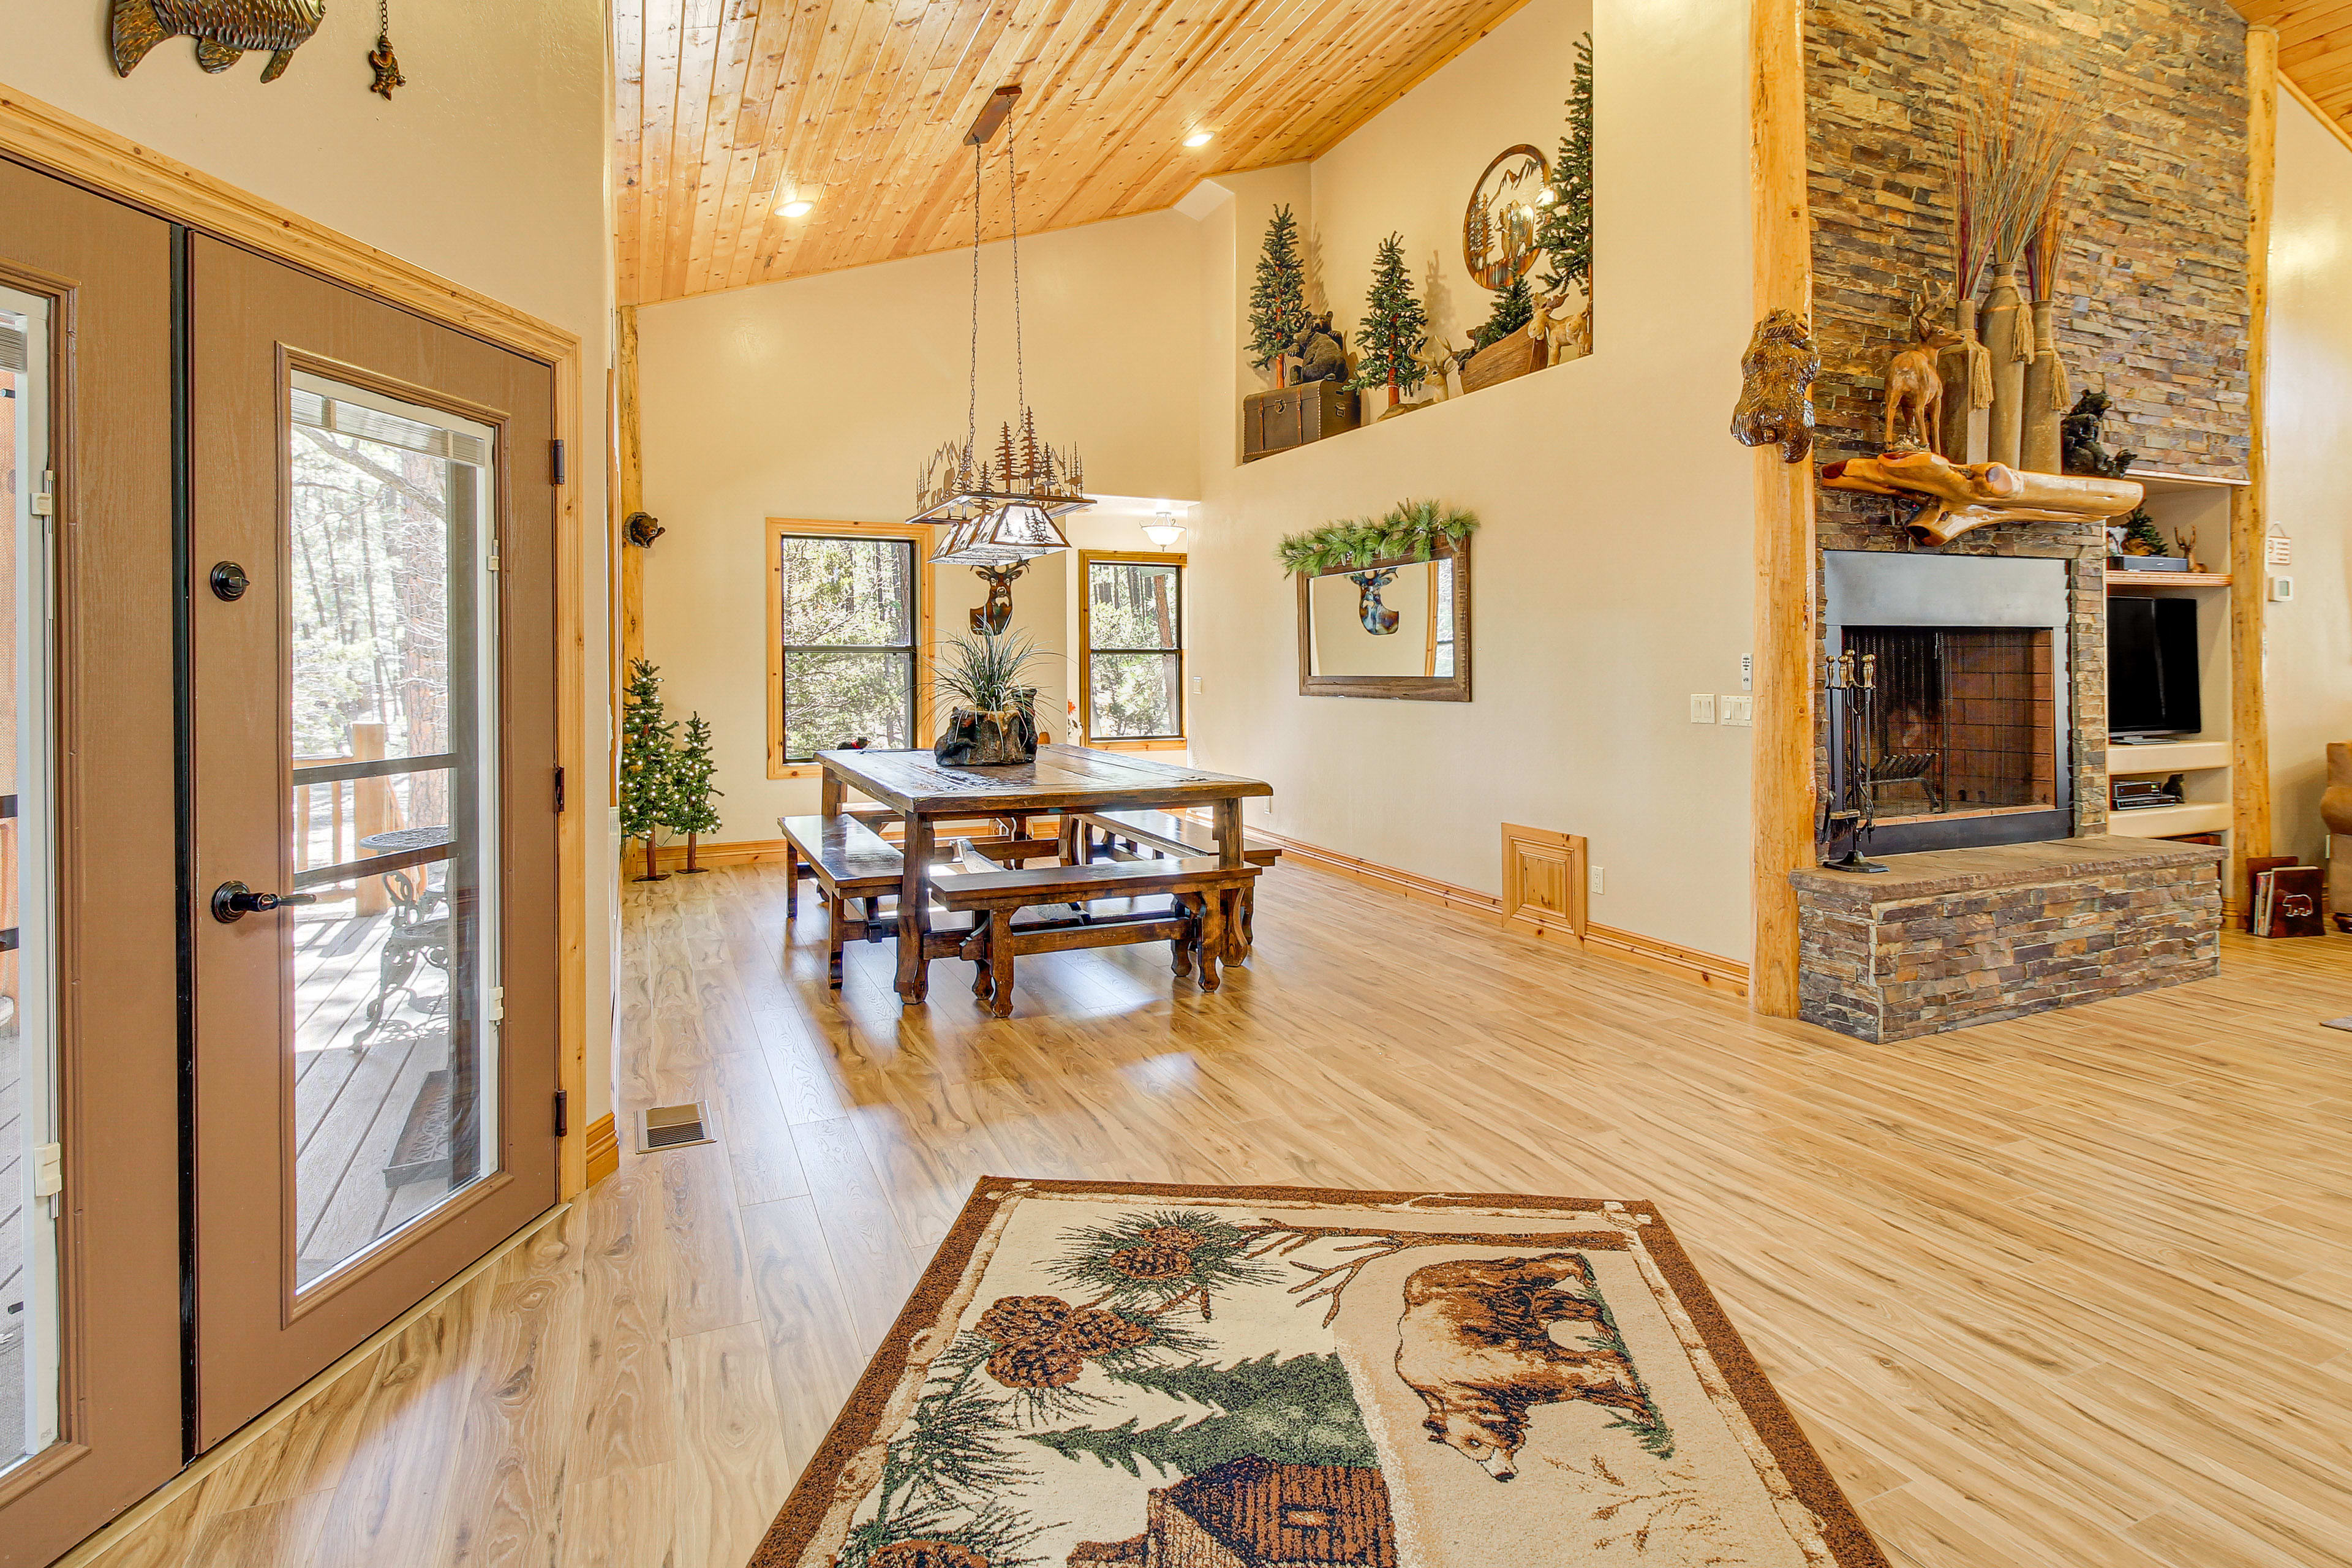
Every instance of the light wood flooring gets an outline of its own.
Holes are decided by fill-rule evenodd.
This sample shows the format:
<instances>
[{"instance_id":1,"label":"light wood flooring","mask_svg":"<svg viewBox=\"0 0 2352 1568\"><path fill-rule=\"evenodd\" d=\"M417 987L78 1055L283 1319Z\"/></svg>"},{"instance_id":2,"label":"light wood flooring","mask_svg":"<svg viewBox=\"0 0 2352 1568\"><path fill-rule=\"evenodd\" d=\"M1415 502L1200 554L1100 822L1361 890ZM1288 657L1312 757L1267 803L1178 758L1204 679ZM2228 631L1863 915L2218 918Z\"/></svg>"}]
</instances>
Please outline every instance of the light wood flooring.
<instances>
[{"instance_id":1,"label":"light wood flooring","mask_svg":"<svg viewBox=\"0 0 2352 1568\"><path fill-rule=\"evenodd\" d=\"M821 920L804 919L785 957L782 873L753 867L629 888L622 1107L707 1097L721 1142L623 1163L620 1174L100 1560L109 1568L552 1563L571 1568L736 1568L747 1556L975 1177L982 1173L1654 1197L1895 1563L1951 1568L2312 1568L2352 1563L2352 1037L2315 1026L2352 1009L2352 939L2229 945L2224 979L2096 1007L1883 1047L1772 1024L1667 978L1542 947L1462 917L1286 867L1263 879L1256 958L1213 997L1170 979L1159 947L1024 960L1014 1019L986 1021L949 963L925 1007L900 1014L887 945L854 947L839 1006L824 993Z\"/></svg>"}]
</instances>

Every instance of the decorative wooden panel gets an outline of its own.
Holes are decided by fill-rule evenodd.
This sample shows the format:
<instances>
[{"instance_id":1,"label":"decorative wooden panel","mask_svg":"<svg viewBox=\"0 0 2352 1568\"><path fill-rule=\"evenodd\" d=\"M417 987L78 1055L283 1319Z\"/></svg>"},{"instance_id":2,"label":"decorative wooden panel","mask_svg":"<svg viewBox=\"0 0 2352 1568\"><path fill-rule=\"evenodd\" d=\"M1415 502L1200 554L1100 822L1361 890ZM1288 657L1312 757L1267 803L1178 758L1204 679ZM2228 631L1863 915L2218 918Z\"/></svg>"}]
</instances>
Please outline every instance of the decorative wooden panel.
<instances>
[{"instance_id":1,"label":"decorative wooden panel","mask_svg":"<svg viewBox=\"0 0 2352 1568\"><path fill-rule=\"evenodd\" d=\"M954 247L971 237L971 157L961 137L998 85L1024 86L1013 117L1024 229L1034 232L1170 207L1205 175L1262 168L1318 155L1510 15L1525 0L1202 0L1181 8L1153 0L614 0L618 290L621 303L650 302ZM1001 238L1005 227L1001 139L992 150L984 231ZM807 218L785 218L780 208L797 197L817 204ZM1197 151L1181 144L1196 130L1214 138Z\"/></svg>"},{"instance_id":2,"label":"decorative wooden panel","mask_svg":"<svg viewBox=\"0 0 2352 1568\"><path fill-rule=\"evenodd\" d=\"M1581 837L1506 823L1501 827L1503 859L1503 913L1507 920L1535 926L1542 931L1582 941L1586 928L1586 841Z\"/></svg>"}]
</instances>

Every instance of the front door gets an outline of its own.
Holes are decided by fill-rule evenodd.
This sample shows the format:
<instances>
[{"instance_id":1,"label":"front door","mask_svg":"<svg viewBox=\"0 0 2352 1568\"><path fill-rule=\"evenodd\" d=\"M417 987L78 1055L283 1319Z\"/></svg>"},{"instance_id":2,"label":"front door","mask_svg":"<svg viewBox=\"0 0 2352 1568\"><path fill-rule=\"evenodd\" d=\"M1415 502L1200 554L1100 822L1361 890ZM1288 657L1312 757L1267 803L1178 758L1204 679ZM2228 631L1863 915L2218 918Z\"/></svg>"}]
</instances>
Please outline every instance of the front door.
<instances>
[{"instance_id":1,"label":"front door","mask_svg":"<svg viewBox=\"0 0 2352 1568\"><path fill-rule=\"evenodd\" d=\"M196 1447L210 1447L556 1201L556 879L553 383L549 367L226 244L197 237L188 247L190 721Z\"/></svg>"}]
</instances>

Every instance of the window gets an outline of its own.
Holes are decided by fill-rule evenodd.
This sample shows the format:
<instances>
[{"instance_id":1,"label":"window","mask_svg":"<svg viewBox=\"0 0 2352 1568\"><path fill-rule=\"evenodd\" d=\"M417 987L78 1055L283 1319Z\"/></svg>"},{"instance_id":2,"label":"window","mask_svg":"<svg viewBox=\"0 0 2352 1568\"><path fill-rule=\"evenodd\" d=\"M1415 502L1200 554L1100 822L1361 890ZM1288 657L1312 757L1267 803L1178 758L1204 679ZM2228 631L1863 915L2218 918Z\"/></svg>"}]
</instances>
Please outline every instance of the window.
<instances>
[{"instance_id":1,"label":"window","mask_svg":"<svg viewBox=\"0 0 2352 1568\"><path fill-rule=\"evenodd\" d=\"M920 543L912 534L855 524L807 523L771 520L771 774L778 777L806 771L816 752L863 742L879 750L915 746L919 720L920 671L918 655L926 617L920 603Z\"/></svg>"},{"instance_id":2,"label":"window","mask_svg":"<svg viewBox=\"0 0 2352 1568\"><path fill-rule=\"evenodd\" d=\"M1085 588L1081 609L1082 679L1087 693L1087 734L1097 741L1180 738L1184 734L1183 691L1184 679L1182 581L1183 556L1170 554L1118 554L1087 552L1081 554Z\"/></svg>"}]
</instances>

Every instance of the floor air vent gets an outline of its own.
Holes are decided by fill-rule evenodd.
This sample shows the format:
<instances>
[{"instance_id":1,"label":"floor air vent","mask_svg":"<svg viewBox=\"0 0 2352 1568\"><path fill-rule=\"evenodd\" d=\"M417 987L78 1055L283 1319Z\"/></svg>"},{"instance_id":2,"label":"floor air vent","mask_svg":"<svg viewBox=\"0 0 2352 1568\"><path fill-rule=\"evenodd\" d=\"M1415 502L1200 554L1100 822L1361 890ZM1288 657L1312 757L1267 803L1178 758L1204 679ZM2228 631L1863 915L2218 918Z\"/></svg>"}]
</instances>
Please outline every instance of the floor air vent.
<instances>
[{"instance_id":1,"label":"floor air vent","mask_svg":"<svg viewBox=\"0 0 2352 1568\"><path fill-rule=\"evenodd\" d=\"M650 1108L642 1113L640 1149L645 1152L712 1142L706 1130L704 1108L699 1101L681 1105Z\"/></svg>"}]
</instances>

